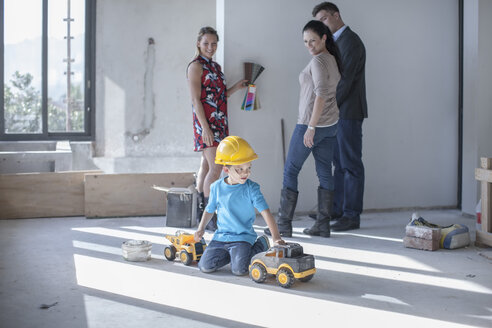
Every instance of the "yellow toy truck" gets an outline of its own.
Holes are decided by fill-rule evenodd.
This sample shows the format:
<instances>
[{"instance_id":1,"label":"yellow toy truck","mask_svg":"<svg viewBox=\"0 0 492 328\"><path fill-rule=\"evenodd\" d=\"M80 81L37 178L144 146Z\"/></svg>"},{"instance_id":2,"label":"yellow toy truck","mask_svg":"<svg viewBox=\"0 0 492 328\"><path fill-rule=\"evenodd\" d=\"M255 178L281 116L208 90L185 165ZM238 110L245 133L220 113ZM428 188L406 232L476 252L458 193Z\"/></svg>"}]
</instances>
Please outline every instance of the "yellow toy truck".
<instances>
[{"instance_id":1,"label":"yellow toy truck","mask_svg":"<svg viewBox=\"0 0 492 328\"><path fill-rule=\"evenodd\" d=\"M268 274L276 276L277 283L284 288L291 288L296 279L302 282L310 281L316 272L315 265L315 260L313 255L303 253L303 247L297 243L288 243L285 245L277 245L272 247L265 252L258 253L251 259L251 263L249 267L249 273L252 280L258 283L264 282Z\"/></svg>"},{"instance_id":2,"label":"yellow toy truck","mask_svg":"<svg viewBox=\"0 0 492 328\"><path fill-rule=\"evenodd\" d=\"M177 230L175 235L167 234L165 236L172 244L165 247L164 251L164 255L168 261L172 261L176 258L176 254L179 254L180 259L183 264L188 266L194 261L199 261L207 245L204 239L199 242L195 242L194 235L185 232L181 230Z\"/></svg>"}]
</instances>

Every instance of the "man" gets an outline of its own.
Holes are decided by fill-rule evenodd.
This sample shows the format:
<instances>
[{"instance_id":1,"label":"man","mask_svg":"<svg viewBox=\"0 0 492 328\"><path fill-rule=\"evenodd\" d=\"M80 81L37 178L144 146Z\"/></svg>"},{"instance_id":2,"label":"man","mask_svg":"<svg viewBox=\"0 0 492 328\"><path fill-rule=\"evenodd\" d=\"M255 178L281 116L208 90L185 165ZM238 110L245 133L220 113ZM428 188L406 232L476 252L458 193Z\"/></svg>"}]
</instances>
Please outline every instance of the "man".
<instances>
[{"instance_id":1,"label":"man","mask_svg":"<svg viewBox=\"0 0 492 328\"><path fill-rule=\"evenodd\" d=\"M323 2L314 7L312 14L318 20L324 23L331 31L341 54L342 62L342 76L337 88L336 98L340 113L337 134L337 144L334 151L335 179L335 193L332 214L333 224L330 228L334 231L345 231L360 228L360 215L362 211L364 184L364 167L362 161L362 125L364 118L367 118L367 108L365 84L365 47L359 36L344 24L337 6L330 2Z\"/></svg>"}]
</instances>

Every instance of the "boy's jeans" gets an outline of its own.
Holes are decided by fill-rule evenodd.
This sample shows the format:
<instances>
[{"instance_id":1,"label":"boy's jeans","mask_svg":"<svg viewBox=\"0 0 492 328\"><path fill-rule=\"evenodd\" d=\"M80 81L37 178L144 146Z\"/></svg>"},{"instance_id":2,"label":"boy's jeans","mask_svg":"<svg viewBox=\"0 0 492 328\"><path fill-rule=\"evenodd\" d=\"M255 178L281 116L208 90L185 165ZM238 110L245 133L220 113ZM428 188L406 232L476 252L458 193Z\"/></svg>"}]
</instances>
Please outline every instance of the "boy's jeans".
<instances>
[{"instance_id":1,"label":"boy's jeans","mask_svg":"<svg viewBox=\"0 0 492 328\"><path fill-rule=\"evenodd\" d=\"M205 273L213 272L226 265L231 263L231 270L234 275L244 275L248 273L250 261L253 256L258 253L264 251L263 246L256 242L252 245L247 242L223 242L212 240L207 247L198 264L200 270Z\"/></svg>"}]
</instances>

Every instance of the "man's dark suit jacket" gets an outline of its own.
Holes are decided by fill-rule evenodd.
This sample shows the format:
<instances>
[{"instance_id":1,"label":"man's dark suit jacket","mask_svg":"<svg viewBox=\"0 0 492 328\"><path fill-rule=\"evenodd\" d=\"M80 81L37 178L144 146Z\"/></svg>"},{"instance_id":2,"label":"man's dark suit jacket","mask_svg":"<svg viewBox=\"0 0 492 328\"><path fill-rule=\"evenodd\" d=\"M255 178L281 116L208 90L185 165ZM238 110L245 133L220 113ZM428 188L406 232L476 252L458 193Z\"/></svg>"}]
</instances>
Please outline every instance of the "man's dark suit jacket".
<instances>
[{"instance_id":1,"label":"man's dark suit jacket","mask_svg":"<svg viewBox=\"0 0 492 328\"><path fill-rule=\"evenodd\" d=\"M362 119L368 117L367 110L366 92L365 83L365 62L366 56L364 44L356 33L347 26L337 40L336 43L340 51L342 63L342 76L337 88L336 96L341 119Z\"/></svg>"}]
</instances>

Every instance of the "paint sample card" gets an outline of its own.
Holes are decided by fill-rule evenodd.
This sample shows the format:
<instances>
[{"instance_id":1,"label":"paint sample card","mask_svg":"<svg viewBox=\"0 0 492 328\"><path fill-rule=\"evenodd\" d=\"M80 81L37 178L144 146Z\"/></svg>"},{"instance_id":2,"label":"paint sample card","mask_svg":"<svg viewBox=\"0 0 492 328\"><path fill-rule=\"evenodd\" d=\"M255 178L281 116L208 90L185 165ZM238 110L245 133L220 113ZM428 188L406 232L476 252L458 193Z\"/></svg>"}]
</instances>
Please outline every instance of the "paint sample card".
<instances>
[{"instance_id":1,"label":"paint sample card","mask_svg":"<svg viewBox=\"0 0 492 328\"><path fill-rule=\"evenodd\" d=\"M253 110L254 108L256 92L256 86L252 84L250 84L247 89L241 108L242 109L249 111Z\"/></svg>"},{"instance_id":2,"label":"paint sample card","mask_svg":"<svg viewBox=\"0 0 492 328\"><path fill-rule=\"evenodd\" d=\"M255 82L256 80L264 70L264 67L259 64L254 63L250 62L244 62L244 76L245 80L248 80L249 86L245 94L242 104L241 109L250 111L259 109L260 107L258 96L256 91L256 87Z\"/></svg>"}]
</instances>

